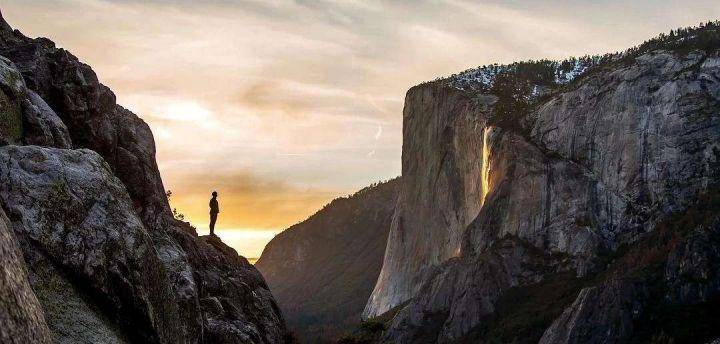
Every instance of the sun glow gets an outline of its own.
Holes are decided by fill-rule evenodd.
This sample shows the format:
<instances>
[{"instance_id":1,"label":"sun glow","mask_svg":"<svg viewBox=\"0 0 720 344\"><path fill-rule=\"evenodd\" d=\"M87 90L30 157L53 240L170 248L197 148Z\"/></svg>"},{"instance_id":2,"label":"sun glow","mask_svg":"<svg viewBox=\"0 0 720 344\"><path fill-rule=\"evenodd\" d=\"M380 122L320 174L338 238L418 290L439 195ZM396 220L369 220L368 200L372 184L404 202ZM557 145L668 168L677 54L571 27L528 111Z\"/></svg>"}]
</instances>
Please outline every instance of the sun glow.
<instances>
[{"instance_id":1,"label":"sun glow","mask_svg":"<svg viewBox=\"0 0 720 344\"><path fill-rule=\"evenodd\" d=\"M217 230L217 234L227 245L232 247L241 255L245 257L253 264L260 256L263 249L273 237L282 231L280 230L237 229L222 229ZM208 234L206 231L198 229L200 235Z\"/></svg>"},{"instance_id":2,"label":"sun glow","mask_svg":"<svg viewBox=\"0 0 720 344\"><path fill-rule=\"evenodd\" d=\"M162 110L157 115L161 118L171 120L196 122L200 123L208 120L211 116L211 112L196 102L184 100L178 100L178 101L170 103L164 105Z\"/></svg>"}]
</instances>

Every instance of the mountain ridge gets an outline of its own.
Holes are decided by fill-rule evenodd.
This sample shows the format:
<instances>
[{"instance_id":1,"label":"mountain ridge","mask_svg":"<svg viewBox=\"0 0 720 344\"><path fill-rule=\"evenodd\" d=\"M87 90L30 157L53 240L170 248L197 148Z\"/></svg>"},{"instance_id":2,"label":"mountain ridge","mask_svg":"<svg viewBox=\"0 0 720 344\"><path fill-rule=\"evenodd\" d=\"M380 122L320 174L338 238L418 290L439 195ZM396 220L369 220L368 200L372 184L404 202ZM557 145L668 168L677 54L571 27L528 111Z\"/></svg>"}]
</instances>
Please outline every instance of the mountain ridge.
<instances>
[{"instance_id":1,"label":"mountain ridge","mask_svg":"<svg viewBox=\"0 0 720 344\"><path fill-rule=\"evenodd\" d=\"M286 317L289 326L303 343L330 342L360 323L360 314L380 270L399 182L397 177L389 181L371 185L347 197L337 198L304 221L292 226L279 234L268 244L256 266L262 272Z\"/></svg>"}]
</instances>

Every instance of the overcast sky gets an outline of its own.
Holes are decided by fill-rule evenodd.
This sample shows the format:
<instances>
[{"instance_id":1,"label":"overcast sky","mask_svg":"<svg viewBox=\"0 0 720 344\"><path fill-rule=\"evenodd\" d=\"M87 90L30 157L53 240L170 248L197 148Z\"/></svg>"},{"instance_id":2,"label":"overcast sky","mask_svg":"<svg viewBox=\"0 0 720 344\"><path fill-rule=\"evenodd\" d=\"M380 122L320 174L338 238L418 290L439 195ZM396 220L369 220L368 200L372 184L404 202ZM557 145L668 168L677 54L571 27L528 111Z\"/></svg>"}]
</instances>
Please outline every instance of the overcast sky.
<instances>
[{"instance_id":1,"label":"overcast sky","mask_svg":"<svg viewBox=\"0 0 720 344\"><path fill-rule=\"evenodd\" d=\"M226 0L204 1L180 0L135 1L87 0L2 0L1 5L5 20L29 36L47 36L93 67L102 82L113 89L120 103L147 121L155 134L160 168L167 189L174 190L174 204L202 229L207 225L207 200L212 189L219 190L222 210L219 227L226 230L277 230L302 220L336 196L348 194L368 184L400 175L402 107L405 90L418 83L484 64L529 59L566 57L622 50L660 33L720 17L720 1L463 1L459 0L415 1L242 1ZM255 243L253 248L242 248L254 254L263 246Z\"/></svg>"}]
</instances>

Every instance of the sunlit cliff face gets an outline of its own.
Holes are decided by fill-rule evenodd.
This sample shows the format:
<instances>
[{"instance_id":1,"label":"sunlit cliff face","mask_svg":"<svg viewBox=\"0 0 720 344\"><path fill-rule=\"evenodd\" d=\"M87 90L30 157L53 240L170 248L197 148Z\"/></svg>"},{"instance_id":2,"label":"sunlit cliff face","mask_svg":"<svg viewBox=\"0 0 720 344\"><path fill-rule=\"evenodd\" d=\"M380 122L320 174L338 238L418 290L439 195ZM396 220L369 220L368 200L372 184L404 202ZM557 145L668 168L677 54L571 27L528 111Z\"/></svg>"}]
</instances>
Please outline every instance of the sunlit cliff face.
<instances>
[{"instance_id":1,"label":"sunlit cliff face","mask_svg":"<svg viewBox=\"0 0 720 344\"><path fill-rule=\"evenodd\" d=\"M116 92L119 102L147 121L155 134L158 160L166 188L173 191L172 203L206 234L209 193L218 189L221 211L218 225L220 236L237 230L264 231L263 238L310 215L334 197L347 194L380 179L387 179L400 174L402 105L405 91L414 84L483 64L543 57L556 58L618 50L669 29L720 16L718 1L526 1L371 1L91 0L7 0L2 2L4 18L30 36L47 36L93 67L102 81ZM259 254L266 241L235 247L248 256ZM253 240L237 239L245 244Z\"/></svg>"}]
</instances>

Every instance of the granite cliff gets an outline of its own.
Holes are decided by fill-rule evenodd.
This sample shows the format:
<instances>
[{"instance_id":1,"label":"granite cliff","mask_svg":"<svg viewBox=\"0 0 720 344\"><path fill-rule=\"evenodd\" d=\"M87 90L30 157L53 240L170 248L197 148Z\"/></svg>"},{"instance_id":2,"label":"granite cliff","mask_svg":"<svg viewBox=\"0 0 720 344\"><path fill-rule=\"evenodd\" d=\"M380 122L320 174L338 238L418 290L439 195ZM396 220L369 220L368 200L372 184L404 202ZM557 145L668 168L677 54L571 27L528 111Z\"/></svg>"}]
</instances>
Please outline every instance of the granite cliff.
<instances>
[{"instance_id":1,"label":"granite cliff","mask_svg":"<svg viewBox=\"0 0 720 344\"><path fill-rule=\"evenodd\" d=\"M544 60L481 67L411 88L405 99L401 190L393 219L382 271L363 314L369 319L392 310L393 315L377 338L388 343L512 342L533 343L703 342L719 337L717 310L720 298L717 243L720 238L719 186L720 176L720 23L714 22L660 36L626 52L557 62Z\"/></svg>"},{"instance_id":2,"label":"granite cliff","mask_svg":"<svg viewBox=\"0 0 720 344\"><path fill-rule=\"evenodd\" d=\"M174 219L170 210L156 162L153 135L146 123L131 112L117 105L112 91L100 83L94 72L70 53L44 38L32 39L13 29L0 17L0 254L4 273L0 280L0 318L4 320L0 338L1 342L120 343L283 343L290 338L280 311L262 276L248 261L216 238L198 236L191 225Z\"/></svg>"},{"instance_id":3,"label":"granite cliff","mask_svg":"<svg viewBox=\"0 0 720 344\"><path fill-rule=\"evenodd\" d=\"M288 325L303 343L330 342L360 324L360 316L379 274L401 180L397 178L365 188L351 196L336 199L308 219L289 228L276 236L266 247L256 265L265 277L286 318Z\"/></svg>"}]
</instances>

